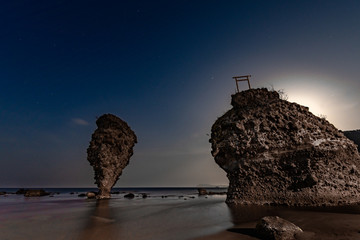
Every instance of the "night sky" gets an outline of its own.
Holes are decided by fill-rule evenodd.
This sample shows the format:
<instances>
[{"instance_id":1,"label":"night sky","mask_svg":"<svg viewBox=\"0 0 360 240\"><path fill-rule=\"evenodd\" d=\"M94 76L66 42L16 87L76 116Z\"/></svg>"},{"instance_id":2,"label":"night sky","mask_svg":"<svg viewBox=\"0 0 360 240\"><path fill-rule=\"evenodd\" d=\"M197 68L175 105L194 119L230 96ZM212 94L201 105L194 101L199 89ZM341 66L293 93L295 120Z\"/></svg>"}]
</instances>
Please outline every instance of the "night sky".
<instances>
[{"instance_id":1,"label":"night sky","mask_svg":"<svg viewBox=\"0 0 360 240\"><path fill-rule=\"evenodd\" d=\"M290 100L309 107L314 114L324 116L340 130L359 129L360 112L360 1L129 1L31 1L0 1L0 187L94 187L93 171L86 159L86 150L95 127L96 117L106 113L115 114L127 122L139 137L133 156L116 186L196 186L200 184L227 185L226 173L216 165L210 153L209 134L215 120L229 109L231 96L235 91L233 76L251 74L251 86L284 89ZM247 84L239 86L245 91Z\"/></svg>"}]
</instances>

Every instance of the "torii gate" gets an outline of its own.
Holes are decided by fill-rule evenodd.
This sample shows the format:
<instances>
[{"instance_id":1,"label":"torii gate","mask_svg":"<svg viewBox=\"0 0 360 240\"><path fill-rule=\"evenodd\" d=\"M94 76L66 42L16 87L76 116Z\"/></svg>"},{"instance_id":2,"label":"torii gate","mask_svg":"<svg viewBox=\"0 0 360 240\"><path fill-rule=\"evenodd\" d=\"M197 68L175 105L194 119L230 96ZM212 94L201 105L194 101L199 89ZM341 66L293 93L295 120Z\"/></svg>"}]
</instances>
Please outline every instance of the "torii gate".
<instances>
[{"instance_id":1,"label":"torii gate","mask_svg":"<svg viewBox=\"0 0 360 240\"><path fill-rule=\"evenodd\" d=\"M249 89L251 89L250 83L250 79L251 75L246 75L242 76L236 76L232 78L235 79L237 90L237 92L239 92L239 88L238 83L240 81L247 81L248 83Z\"/></svg>"}]
</instances>

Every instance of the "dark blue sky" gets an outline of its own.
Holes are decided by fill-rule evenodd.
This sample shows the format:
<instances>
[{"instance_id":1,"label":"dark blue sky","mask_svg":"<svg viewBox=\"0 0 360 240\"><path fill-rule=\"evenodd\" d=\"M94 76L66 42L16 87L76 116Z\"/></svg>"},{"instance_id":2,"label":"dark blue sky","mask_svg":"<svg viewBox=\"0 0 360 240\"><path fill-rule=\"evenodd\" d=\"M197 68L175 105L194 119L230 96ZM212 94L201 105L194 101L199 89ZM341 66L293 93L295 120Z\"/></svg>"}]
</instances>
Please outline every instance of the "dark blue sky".
<instances>
[{"instance_id":1,"label":"dark blue sky","mask_svg":"<svg viewBox=\"0 0 360 240\"><path fill-rule=\"evenodd\" d=\"M232 76L252 73L252 86L257 87L272 87L286 90L290 100L309 106L314 113L326 115L328 120L343 130L360 128L359 120L360 9L360 1L89 1L21 1L1 1L0 9L0 187L60 186L93 186L93 172L86 159L86 150L95 126L96 116L111 112L126 120L136 133L139 140L129 166L125 169L117 186L195 186L199 184L228 184L225 174L213 161L208 140L212 123L230 107L230 97L236 88Z\"/></svg>"}]
</instances>

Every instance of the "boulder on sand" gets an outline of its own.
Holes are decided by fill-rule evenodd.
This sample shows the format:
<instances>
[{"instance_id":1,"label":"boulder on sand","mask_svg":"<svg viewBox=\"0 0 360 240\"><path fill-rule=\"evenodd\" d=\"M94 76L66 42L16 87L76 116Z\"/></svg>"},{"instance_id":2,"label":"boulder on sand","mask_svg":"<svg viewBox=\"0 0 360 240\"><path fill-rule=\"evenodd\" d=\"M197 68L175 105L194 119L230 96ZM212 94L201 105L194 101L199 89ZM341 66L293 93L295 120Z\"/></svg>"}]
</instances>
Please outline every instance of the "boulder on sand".
<instances>
[{"instance_id":1,"label":"boulder on sand","mask_svg":"<svg viewBox=\"0 0 360 240\"><path fill-rule=\"evenodd\" d=\"M273 240L292 240L296 239L296 235L299 235L303 233L302 229L290 222L277 216L266 216L261 219L256 226L256 232L262 239Z\"/></svg>"}]
</instances>

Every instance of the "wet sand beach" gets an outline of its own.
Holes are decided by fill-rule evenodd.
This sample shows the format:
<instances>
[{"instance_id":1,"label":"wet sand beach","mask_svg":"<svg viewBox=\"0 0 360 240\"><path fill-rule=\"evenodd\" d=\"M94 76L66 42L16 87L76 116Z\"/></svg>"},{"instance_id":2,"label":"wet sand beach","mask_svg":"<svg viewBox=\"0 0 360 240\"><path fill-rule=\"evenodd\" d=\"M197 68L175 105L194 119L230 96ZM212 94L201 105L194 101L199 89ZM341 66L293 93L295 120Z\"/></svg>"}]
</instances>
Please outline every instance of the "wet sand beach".
<instances>
[{"instance_id":1,"label":"wet sand beach","mask_svg":"<svg viewBox=\"0 0 360 240\"><path fill-rule=\"evenodd\" d=\"M143 199L139 197L134 199L127 199L120 197L108 200L82 199L76 198L56 199L56 197L25 198L22 196L11 195L0 198L0 239L5 240L35 239L39 240L52 239L72 239L76 240L107 239L133 239L137 240L154 239L194 239L198 240L213 239L259 239L254 230L257 221L262 217L268 215L277 215L294 223L303 229L305 233L301 239L360 239L360 207L307 209L301 208L244 206L230 207L225 204L225 196L210 196L206 197L193 195L181 197L173 195L163 198L159 196Z\"/></svg>"}]
</instances>

